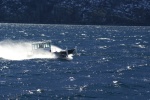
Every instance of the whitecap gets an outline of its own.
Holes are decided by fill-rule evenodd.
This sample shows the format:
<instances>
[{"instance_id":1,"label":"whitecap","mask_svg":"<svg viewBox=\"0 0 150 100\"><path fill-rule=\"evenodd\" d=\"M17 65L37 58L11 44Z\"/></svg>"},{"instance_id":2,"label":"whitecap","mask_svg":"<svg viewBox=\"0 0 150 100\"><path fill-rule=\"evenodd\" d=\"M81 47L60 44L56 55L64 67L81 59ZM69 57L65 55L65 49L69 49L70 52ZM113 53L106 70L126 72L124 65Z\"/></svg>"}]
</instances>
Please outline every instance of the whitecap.
<instances>
[{"instance_id":1,"label":"whitecap","mask_svg":"<svg viewBox=\"0 0 150 100\"><path fill-rule=\"evenodd\" d=\"M97 48L102 49L107 49L109 47L105 46L100 46Z\"/></svg>"},{"instance_id":2,"label":"whitecap","mask_svg":"<svg viewBox=\"0 0 150 100\"><path fill-rule=\"evenodd\" d=\"M29 89L28 93L29 91L29 94L34 94L32 90L31 92Z\"/></svg>"},{"instance_id":3,"label":"whitecap","mask_svg":"<svg viewBox=\"0 0 150 100\"><path fill-rule=\"evenodd\" d=\"M86 34L81 34L82 36L86 36Z\"/></svg>"},{"instance_id":4,"label":"whitecap","mask_svg":"<svg viewBox=\"0 0 150 100\"><path fill-rule=\"evenodd\" d=\"M143 45L137 45L141 48L145 48L145 46Z\"/></svg>"},{"instance_id":5,"label":"whitecap","mask_svg":"<svg viewBox=\"0 0 150 100\"><path fill-rule=\"evenodd\" d=\"M86 89L88 85L84 85L79 87L79 91L81 92Z\"/></svg>"},{"instance_id":6,"label":"whitecap","mask_svg":"<svg viewBox=\"0 0 150 100\"><path fill-rule=\"evenodd\" d=\"M130 70L132 69L131 66L127 66L127 69Z\"/></svg>"},{"instance_id":7,"label":"whitecap","mask_svg":"<svg viewBox=\"0 0 150 100\"><path fill-rule=\"evenodd\" d=\"M45 34L41 34L41 36L45 36Z\"/></svg>"},{"instance_id":8,"label":"whitecap","mask_svg":"<svg viewBox=\"0 0 150 100\"><path fill-rule=\"evenodd\" d=\"M65 35L65 33L60 33L61 35Z\"/></svg>"},{"instance_id":9,"label":"whitecap","mask_svg":"<svg viewBox=\"0 0 150 100\"><path fill-rule=\"evenodd\" d=\"M6 81L0 81L1 86L2 84L6 84Z\"/></svg>"},{"instance_id":10,"label":"whitecap","mask_svg":"<svg viewBox=\"0 0 150 100\"><path fill-rule=\"evenodd\" d=\"M141 44L137 45L132 45L135 47L142 48L146 48L145 45L139 45Z\"/></svg>"},{"instance_id":11,"label":"whitecap","mask_svg":"<svg viewBox=\"0 0 150 100\"><path fill-rule=\"evenodd\" d=\"M113 81L114 84L117 84L119 82L117 81Z\"/></svg>"},{"instance_id":12,"label":"whitecap","mask_svg":"<svg viewBox=\"0 0 150 100\"><path fill-rule=\"evenodd\" d=\"M76 79L73 77L69 77L70 82L71 81L74 81Z\"/></svg>"},{"instance_id":13,"label":"whitecap","mask_svg":"<svg viewBox=\"0 0 150 100\"><path fill-rule=\"evenodd\" d=\"M120 44L121 46L125 46L125 44Z\"/></svg>"},{"instance_id":14,"label":"whitecap","mask_svg":"<svg viewBox=\"0 0 150 100\"><path fill-rule=\"evenodd\" d=\"M6 66L2 66L0 69L2 71L4 69L8 69L10 68Z\"/></svg>"},{"instance_id":15,"label":"whitecap","mask_svg":"<svg viewBox=\"0 0 150 100\"><path fill-rule=\"evenodd\" d=\"M41 93L43 91L40 89L35 90L39 93Z\"/></svg>"},{"instance_id":16,"label":"whitecap","mask_svg":"<svg viewBox=\"0 0 150 100\"><path fill-rule=\"evenodd\" d=\"M112 40L109 38L98 38L95 40Z\"/></svg>"},{"instance_id":17,"label":"whitecap","mask_svg":"<svg viewBox=\"0 0 150 100\"><path fill-rule=\"evenodd\" d=\"M97 38L96 40L109 41L116 41L114 39L108 38Z\"/></svg>"}]
</instances>

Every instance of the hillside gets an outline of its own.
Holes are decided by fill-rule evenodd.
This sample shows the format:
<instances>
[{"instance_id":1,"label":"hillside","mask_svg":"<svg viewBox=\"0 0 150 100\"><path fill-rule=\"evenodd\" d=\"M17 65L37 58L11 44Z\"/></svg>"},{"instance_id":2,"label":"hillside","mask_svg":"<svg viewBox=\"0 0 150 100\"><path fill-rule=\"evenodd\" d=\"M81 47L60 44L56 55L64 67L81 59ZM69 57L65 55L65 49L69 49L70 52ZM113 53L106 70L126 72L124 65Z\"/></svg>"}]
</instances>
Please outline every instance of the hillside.
<instances>
[{"instance_id":1,"label":"hillside","mask_svg":"<svg viewBox=\"0 0 150 100\"><path fill-rule=\"evenodd\" d=\"M150 1L148 0L0 0L0 23L4 23L2 22L9 23L36 23L55 24L85 24L106 25L150 25Z\"/></svg>"}]
</instances>

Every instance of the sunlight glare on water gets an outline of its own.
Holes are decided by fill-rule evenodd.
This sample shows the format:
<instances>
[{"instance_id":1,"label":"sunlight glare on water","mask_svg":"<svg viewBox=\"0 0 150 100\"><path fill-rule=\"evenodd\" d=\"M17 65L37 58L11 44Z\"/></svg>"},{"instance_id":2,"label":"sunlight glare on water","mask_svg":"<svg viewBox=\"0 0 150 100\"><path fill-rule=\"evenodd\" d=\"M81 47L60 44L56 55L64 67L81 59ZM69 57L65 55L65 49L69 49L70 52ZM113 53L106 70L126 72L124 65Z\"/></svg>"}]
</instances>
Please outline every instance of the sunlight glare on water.
<instances>
[{"instance_id":1,"label":"sunlight glare on water","mask_svg":"<svg viewBox=\"0 0 150 100\"><path fill-rule=\"evenodd\" d=\"M150 37L150 26L114 26L80 25L54 25L24 24L0 24L0 82L0 99L5 100L24 100L28 99L35 100L128 100L149 100L150 96L150 72L149 74L150 66L150 47L149 43ZM52 51L59 51L66 48L74 48L76 45L78 48L77 52L79 55L73 57L73 60L68 61L60 59L55 59L55 56L50 54L52 53L41 50L36 51L33 53L31 44L34 42L44 41L45 40L51 40L53 45L52 46Z\"/></svg>"}]
</instances>

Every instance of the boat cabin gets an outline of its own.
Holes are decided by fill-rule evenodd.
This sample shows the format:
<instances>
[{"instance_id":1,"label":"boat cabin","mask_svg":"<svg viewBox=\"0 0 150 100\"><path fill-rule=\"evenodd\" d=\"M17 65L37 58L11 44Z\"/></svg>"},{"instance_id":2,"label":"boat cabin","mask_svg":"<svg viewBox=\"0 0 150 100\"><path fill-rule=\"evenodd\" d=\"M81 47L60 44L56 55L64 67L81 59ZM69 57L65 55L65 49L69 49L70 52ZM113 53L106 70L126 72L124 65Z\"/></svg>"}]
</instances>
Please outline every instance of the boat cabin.
<instances>
[{"instance_id":1,"label":"boat cabin","mask_svg":"<svg viewBox=\"0 0 150 100\"><path fill-rule=\"evenodd\" d=\"M32 44L32 50L41 49L39 48L43 49L42 48L44 49L47 48L51 49L51 41L46 41L42 42L37 42Z\"/></svg>"}]
</instances>

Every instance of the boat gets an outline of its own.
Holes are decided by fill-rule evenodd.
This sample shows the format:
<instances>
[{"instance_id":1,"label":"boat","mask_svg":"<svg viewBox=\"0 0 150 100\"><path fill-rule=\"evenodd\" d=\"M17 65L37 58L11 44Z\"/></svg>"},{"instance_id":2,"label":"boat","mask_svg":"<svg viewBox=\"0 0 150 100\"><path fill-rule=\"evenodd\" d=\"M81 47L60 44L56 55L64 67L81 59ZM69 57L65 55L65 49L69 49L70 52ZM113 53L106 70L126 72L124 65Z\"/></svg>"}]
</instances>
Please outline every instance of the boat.
<instances>
[{"instance_id":1,"label":"boat","mask_svg":"<svg viewBox=\"0 0 150 100\"><path fill-rule=\"evenodd\" d=\"M51 41L50 40L44 41L32 43L32 50L40 50L38 49L42 50L40 49L45 50L56 55L57 57L58 58L68 60L72 60L74 55L78 54L77 53L77 46L74 47L76 48L71 49L67 49L67 48L64 50L61 49L57 50L52 50Z\"/></svg>"}]
</instances>

